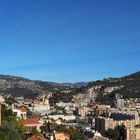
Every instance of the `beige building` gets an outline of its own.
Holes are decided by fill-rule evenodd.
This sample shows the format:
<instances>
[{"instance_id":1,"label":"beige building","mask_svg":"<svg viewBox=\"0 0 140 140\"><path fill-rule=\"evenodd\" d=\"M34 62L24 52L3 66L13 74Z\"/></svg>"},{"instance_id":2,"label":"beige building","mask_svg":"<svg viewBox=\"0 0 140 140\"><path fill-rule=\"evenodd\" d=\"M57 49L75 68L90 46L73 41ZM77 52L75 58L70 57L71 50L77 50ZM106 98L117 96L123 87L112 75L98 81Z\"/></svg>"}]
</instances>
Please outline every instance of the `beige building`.
<instances>
[{"instance_id":1,"label":"beige building","mask_svg":"<svg viewBox=\"0 0 140 140\"><path fill-rule=\"evenodd\" d=\"M61 132L54 132L54 136L53 134L55 140L70 140L70 136L68 134Z\"/></svg>"},{"instance_id":2,"label":"beige building","mask_svg":"<svg viewBox=\"0 0 140 140\"><path fill-rule=\"evenodd\" d=\"M126 129L126 134L125 132L126 140L140 140L140 128L129 128L131 129Z\"/></svg>"},{"instance_id":3,"label":"beige building","mask_svg":"<svg viewBox=\"0 0 140 140\"><path fill-rule=\"evenodd\" d=\"M129 120L121 121L123 120L119 121L113 121L113 127L116 127L118 125L123 125L127 128L134 128L136 124L137 125L140 124L140 119L139 118L134 120Z\"/></svg>"},{"instance_id":4,"label":"beige building","mask_svg":"<svg viewBox=\"0 0 140 140\"><path fill-rule=\"evenodd\" d=\"M121 125L119 126L124 125L126 128L127 129L135 128L135 126L140 124L140 118L133 120L125 120L115 121L111 118L107 118L101 117L100 118L96 118L95 121L95 130L99 132L103 135L105 135L105 130L106 132L109 128L114 129L116 126Z\"/></svg>"},{"instance_id":5,"label":"beige building","mask_svg":"<svg viewBox=\"0 0 140 140\"><path fill-rule=\"evenodd\" d=\"M82 107L78 109L78 114L83 117L84 117L88 114L89 108L87 107Z\"/></svg>"},{"instance_id":6,"label":"beige building","mask_svg":"<svg viewBox=\"0 0 140 140\"><path fill-rule=\"evenodd\" d=\"M55 123L58 125L61 125L62 124L62 120L61 119L57 119L56 121L55 119Z\"/></svg>"}]
</instances>

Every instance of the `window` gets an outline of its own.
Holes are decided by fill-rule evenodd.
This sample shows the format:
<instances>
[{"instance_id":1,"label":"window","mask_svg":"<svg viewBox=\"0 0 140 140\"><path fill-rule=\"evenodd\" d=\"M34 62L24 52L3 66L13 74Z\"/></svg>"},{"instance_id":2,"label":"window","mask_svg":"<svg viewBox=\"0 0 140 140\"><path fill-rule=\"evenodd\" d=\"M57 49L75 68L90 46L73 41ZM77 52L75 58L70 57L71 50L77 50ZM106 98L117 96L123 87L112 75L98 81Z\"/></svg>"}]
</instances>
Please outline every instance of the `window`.
<instances>
[{"instance_id":1,"label":"window","mask_svg":"<svg viewBox=\"0 0 140 140\"><path fill-rule=\"evenodd\" d=\"M17 116L17 112L14 112L14 115Z\"/></svg>"}]
</instances>

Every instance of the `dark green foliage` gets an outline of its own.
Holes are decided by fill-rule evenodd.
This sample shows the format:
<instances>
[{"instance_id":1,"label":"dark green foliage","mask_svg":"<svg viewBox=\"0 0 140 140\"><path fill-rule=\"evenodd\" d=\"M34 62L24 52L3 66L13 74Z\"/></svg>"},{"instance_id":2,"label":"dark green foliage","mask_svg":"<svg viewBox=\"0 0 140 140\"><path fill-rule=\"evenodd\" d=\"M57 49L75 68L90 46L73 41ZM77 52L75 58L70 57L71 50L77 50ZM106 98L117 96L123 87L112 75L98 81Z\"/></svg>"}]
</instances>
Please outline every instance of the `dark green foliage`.
<instances>
[{"instance_id":1,"label":"dark green foliage","mask_svg":"<svg viewBox=\"0 0 140 140\"><path fill-rule=\"evenodd\" d=\"M34 135L41 136L40 132L35 128L31 130L33 131L31 132L33 136Z\"/></svg>"},{"instance_id":2,"label":"dark green foliage","mask_svg":"<svg viewBox=\"0 0 140 140\"><path fill-rule=\"evenodd\" d=\"M14 115L11 109L8 108L4 105L1 106L1 113L3 122L5 120L10 121L11 117L14 117Z\"/></svg>"},{"instance_id":3,"label":"dark green foliage","mask_svg":"<svg viewBox=\"0 0 140 140\"><path fill-rule=\"evenodd\" d=\"M5 101L5 103L11 105L14 103L16 103L16 100L13 98L11 97L7 98L6 96Z\"/></svg>"},{"instance_id":4,"label":"dark green foliage","mask_svg":"<svg viewBox=\"0 0 140 140\"><path fill-rule=\"evenodd\" d=\"M106 135L109 139L114 140L124 140L125 138L125 132L124 134L125 130L125 126L124 125L120 126L116 126L113 131L113 129L108 129L108 132L107 130Z\"/></svg>"},{"instance_id":5,"label":"dark green foliage","mask_svg":"<svg viewBox=\"0 0 140 140\"><path fill-rule=\"evenodd\" d=\"M5 90L5 92L11 94L15 96L19 96L20 95L21 96L23 95L28 98L34 97L32 96L36 94L36 92L33 92L31 89L23 88L18 87L18 84L16 88L16 86L13 88L12 88Z\"/></svg>"},{"instance_id":6,"label":"dark green foliage","mask_svg":"<svg viewBox=\"0 0 140 140\"><path fill-rule=\"evenodd\" d=\"M78 120L77 123L83 125L88 125L88 123L84 120Z\"/></svg>"},{"instance_id":7,"label":"dark green foliage","mask_svg":"<svg viewBox=\"0 0 140 140\"><path fill-rule=\"evenodd\" d=\"M46 123L42 126L41 127L42 132L47 133L51 132L50 123L48 123L50 122Z\"/></svg>"},{"instance_id":8,"label":"dark green foliage","mask_svg":"<svg viewBox=\"0 0 140 140\"><path fill-rule=\"evenodd\" d=\"M112 139L115 135L115 134L114 130L109 128L106 133L106 134L109 139Z\"/></svg>"},{"instance_id":9,"label":"dark green foliage","mask_svg":"<svg viewBox=\"0 0 140 140\"><path fill-rule=\"evenodd\" d=\"M53 132L54 130L59 132L63 132L69 134L70 135L70 139L73 140L84 140L84 136L83 133L76 129L72 128L68 128L64 125L58 125L54 123L49 123L47 124L48 123L44 124L44 127L42 127L42 131L49 132Z\"/></svg>"},{"instance_id":10,"label":"dark green foliage","mask_svg":"<svg viewBox=\"0 0 140 140\"><path fill-rule=\"evenodd\" d=\"M2 114L2 126L0 128L0 139L3 140L23 140L24 138L24 129L22 125L21 125L19 121L17 121L11 109L8 108L4 105L1 106Z\"/></svg>"},{"instance_id":11,"label":"dark green foliage","mask_svg":"<svg viewBox=\"0 0 140 140\"><path fill-rule=\"evenodd\" d=\"M0 138L4 140L22 140L23 137L19 130L17 129L14 123L15 122L12 122L4 121L2 125L2 127L0 131Z\"/></svg>"}]
</instances>

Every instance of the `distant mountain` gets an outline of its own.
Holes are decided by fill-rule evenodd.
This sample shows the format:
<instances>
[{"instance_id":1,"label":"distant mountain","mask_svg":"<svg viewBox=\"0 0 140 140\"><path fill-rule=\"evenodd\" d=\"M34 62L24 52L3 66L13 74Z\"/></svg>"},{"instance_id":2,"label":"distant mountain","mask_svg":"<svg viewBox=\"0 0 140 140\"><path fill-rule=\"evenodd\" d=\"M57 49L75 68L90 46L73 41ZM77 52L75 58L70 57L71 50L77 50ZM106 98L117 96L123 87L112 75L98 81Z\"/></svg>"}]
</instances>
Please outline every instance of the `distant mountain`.
<instances>
[{"instance_id":1,"label":"distant mountain","mask_svg":"<svg viewBox=\"0 0 140 140\"><path fill-rule=\"evenodd\" d=\"M14 96L18 96L33 97L33 95L36 95L44 93L53 92L59 91L65 89L69 88L68 87L64 85L59 83L47 82L39 81L35 81L25 78L13 76L7 75L0 75L0 93L9 94L10 94Z\"/></svg>"},{"instance_id":2,"label":"distant mountain","mask_svg":"<svg viewBox=\"0 0 140 140\"><path fill-rule=\"evenodd\" d=\"M96 95L96 101L107 103L107 102L111 102L117 95L124 98L140 98L140 72L137 72L130 75L119 78L107 78L105 79L92 82L91 82L85 87L83 87L85 91L85 93L89 92L89 88L92 95L93 92L95 98Z\"/></svg>"},{"instance_id":3,"label":"distant mountain","mask_svg":"<svg viewBox=\"0 0 140 140\"><path fill-rule=\"evenodd\" d=\"M71 87L80 87L85 86L89 83L87 82L79 82L75 83L63 83L63 85Z\"/></svg>"},{"instance_id":4,"label":"distant mountain","mask_svg":"<svg viewBox=\"0 0 140 140\"><path fill-rule=\"evenodd\" d=\"M22 96L29 97L33 98L40 94L47 94L50 92L54 93L53 94L53 98L52 96L51 100L53 103L61 101L66 101L64 102L70 101L73 97L78 95L79 94L85 94L87 98L101 102L108 102L112 101L113 97L114 99L117 93L125 98L140 98L140 72L137 72L130 75L119 78L104 78L106 79L91 82L67 83L58 83L52 82L36 81L25 78L7 75L0 75L0 93L6 94L10 94L14 96Z\"/></svg>"}]
</instances>

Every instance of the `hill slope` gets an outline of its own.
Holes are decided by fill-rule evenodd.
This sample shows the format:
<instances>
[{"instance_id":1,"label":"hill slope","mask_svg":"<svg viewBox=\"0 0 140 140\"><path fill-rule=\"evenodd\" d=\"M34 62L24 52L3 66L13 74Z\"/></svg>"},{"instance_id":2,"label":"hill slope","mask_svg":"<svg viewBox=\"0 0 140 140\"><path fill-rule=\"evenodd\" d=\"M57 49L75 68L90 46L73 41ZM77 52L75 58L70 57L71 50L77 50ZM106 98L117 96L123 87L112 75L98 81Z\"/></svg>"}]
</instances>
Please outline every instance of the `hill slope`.
<instances>
[{"instance_id":1,"label":"hill slope","mask_svg":"<svg viewBox=\"0 0 140 140\"><path fill-rule=\"evenodd\" d=\"M109 78L93 82L89 83L85 88L86 92L87 91L90 89L92 89L92 91L95 95L96 93L96 101L104 102L108 102L115 98L116 95L122 95L124 99L125 98L140 98L140 72L136 72L136 73L126 76L125 76L121 78Z\"/></svg>"},{"instance_id":2,"label":"hill slope","mask_svg":"<svg viewBox=\"0 0 140 140\"><path fill-rule=\"evenodd\" d=\"M109 78L92 82L86 83L81 83L76 85L71 87L71 84L63 84L50 82L36 81L20 77L11 76L7 75L0 75L0 93L8 94L12 94L14 96L18 96L33 97L39 94L51 92L53 93L53 97L52 98L53 102L64 101L69 101L75 96L79 94L85 94L91 100L93 100L101 102L108 102L112 100L115 96L117 94L121 94L125 98L140 98L140 72L139 72L120 78ZM69 93L61 92L62 91L70 91Z\"/></svg>"},{"instance_id":3,"label":"hill slope","mask_svg":"<svg viewBox=\"0 0 140 140\"><path fill-rule=\"evenodd\" d=\"M42 93L55 92L59 90L67 88L67 86L62 85L62 84L50 82L36 81L35 81L28 79L20 77L18 77L7 75L0 75L0 92L3 93L8 94L12 94L14 96L18 96L33 97L33 95L42 94Z\"/></svg>"}]
</instances>

